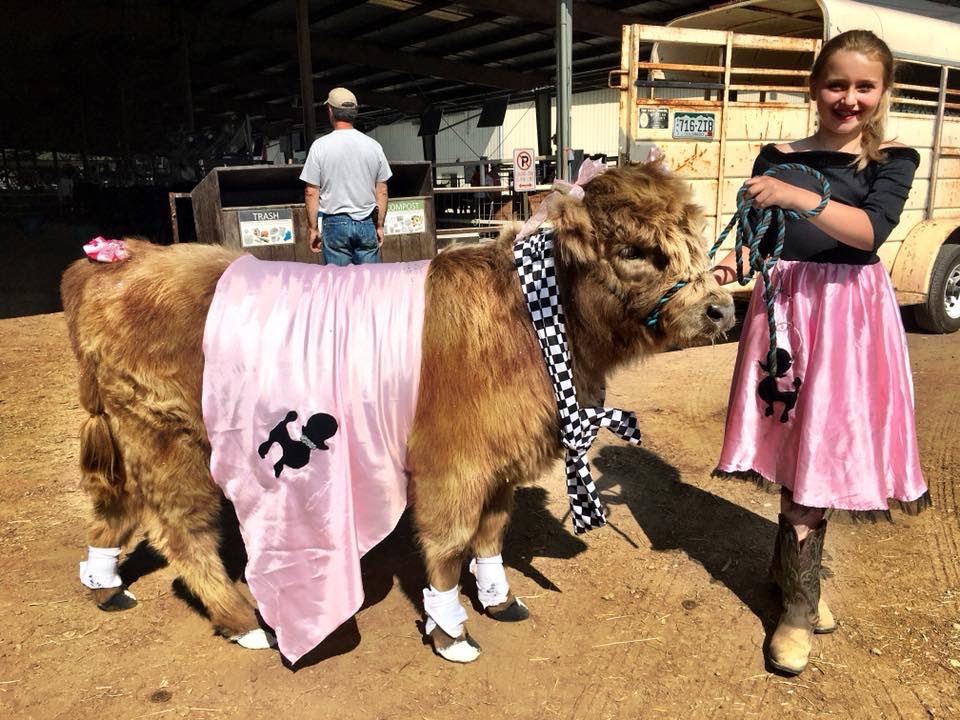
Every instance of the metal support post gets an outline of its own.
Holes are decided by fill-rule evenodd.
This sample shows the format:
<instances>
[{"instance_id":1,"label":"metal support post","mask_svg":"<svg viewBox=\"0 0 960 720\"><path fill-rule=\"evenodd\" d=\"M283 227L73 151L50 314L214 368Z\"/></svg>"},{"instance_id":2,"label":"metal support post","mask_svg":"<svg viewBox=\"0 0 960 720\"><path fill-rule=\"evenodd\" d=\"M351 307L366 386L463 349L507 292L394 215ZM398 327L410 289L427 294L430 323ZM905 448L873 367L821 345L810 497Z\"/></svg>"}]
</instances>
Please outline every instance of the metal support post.
<instances>
[{"instance_id":1,"label":"metal support post","mask_svg":"<svg viewBox=\"0 0 960 720\"><path fill-rule=\"evenodd\" d=\"M556 83L557 111L557 177L570 180L571 172L569 165L569 151L571 147L571 109L572 83L572 14L573 0L557 0L556 51L557 62Z\"/></svg>"},{"instance_id":2,"label":"metal support post","mask_svg":"<svg viewBox=\"0 0 960 720\"><path fill-rule=\"evenodd\" d=\"M312 62L311 37L308 0L296 0L296 17L301 94L304 123L304 135L305 149L309 150L316 134L316 126L314 106L314 88Z\"/></svg>"}]
</instances>

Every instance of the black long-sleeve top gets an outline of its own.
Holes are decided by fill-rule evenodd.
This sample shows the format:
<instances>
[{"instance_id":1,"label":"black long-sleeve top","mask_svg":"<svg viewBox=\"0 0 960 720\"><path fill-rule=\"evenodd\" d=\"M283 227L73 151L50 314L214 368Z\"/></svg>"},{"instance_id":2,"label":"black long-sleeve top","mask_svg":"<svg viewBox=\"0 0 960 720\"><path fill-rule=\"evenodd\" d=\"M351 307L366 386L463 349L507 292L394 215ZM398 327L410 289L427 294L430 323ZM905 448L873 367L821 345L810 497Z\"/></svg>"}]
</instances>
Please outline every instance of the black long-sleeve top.
<instances>
[{"instance_id":1,"label":"black long-sleeve top","mask_svg":"<svg viewBox=\"0 0 960 720\"><path fill-rule=\"evenodd\" d=\"M818 170L831 183L832 200L866 211L874 231L873 251L862 250L841 243L806 220L787 220L785 239L781 259L865 265L879 262L877 251L898 222L909 193L920 159L916 150L906 147L892 147L884 150L886 160L870 162L861 172L856 169L857 156L849 153L828 151L782 152L771 144L764 146L755 161L752 174L757 177L778 164L797 163ZM820 184L812 175L799 171L785 170L774 175L780 180L820 194ZM760 247L765 255L773 248L775 228L771 227Z\"/></svg>"}]
</instances>

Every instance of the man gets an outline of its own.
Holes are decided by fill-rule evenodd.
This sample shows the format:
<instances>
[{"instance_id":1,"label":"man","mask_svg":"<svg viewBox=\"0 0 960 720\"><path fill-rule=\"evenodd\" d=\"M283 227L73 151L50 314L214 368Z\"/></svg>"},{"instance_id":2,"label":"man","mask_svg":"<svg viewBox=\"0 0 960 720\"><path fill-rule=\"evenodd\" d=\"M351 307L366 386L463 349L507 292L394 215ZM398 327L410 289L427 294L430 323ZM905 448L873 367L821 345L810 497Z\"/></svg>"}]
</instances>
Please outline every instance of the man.
<instances>
[{"instance_id":1,"label":"man","mask_svg":"<svg viewBox=\"0 0 960 720\"><path fill-rule=\"evenodd\" d=\"M311 248L315 252L322 252L326 264L344 265L380 262L380 249L383 243L388 194L386 181L393 175L379 143L353 128L359 109L355 95L345 88L333 88L325 101L329 119L334 131L314 141L309 151L300 179L305 182L305 201Z\"/></svg>"}]
</instances>

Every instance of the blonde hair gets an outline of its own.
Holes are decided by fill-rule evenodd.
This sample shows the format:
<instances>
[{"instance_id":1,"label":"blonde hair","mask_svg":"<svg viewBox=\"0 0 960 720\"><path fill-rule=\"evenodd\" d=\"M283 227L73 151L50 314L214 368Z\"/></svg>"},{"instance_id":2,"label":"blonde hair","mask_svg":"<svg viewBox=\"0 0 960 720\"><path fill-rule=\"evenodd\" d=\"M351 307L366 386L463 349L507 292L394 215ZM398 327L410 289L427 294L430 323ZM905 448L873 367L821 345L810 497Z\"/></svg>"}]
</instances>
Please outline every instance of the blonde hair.
<instances>
[{"instance_id":1,"label":"blonde hair","mask_svg":"<svg viewBox=\"0 0 960 720\"><path fill-rule=\"evenodd\" d=\"M828 61L837 51L848 51L857 52L881 63L883 67L883 94L873 114L863 126L861 141L861 151L857 159L857 169L861 170L871 161L883 160L886 155L880 149L884 137L894 80L895 66L893 55L886 43L872 32L867 30L851 30L833 37L822 48L812 67L809 80L811 92L822 79Z\"/></svg>"}]
</instances>

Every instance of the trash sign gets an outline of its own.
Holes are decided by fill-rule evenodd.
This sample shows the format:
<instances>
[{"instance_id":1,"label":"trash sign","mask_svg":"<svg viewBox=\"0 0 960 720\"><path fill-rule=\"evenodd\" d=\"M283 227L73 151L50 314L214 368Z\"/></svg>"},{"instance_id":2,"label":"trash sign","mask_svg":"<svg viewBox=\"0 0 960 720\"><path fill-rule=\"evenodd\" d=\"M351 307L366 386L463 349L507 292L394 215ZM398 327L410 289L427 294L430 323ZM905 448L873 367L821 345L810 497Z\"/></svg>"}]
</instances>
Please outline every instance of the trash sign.
<instances>
[{"instance_id":1,"label":"trash sign","mask_svg":"<svg viewBox=\"0 0 960 720\"><path fill-rule=\"evenodd\" d=\"M241 243L242 247L255 247L269 245L280 245L295 244L292 208L262 208L251 210L238 210L238 215Z\"/></svg>"}]
</instances>

